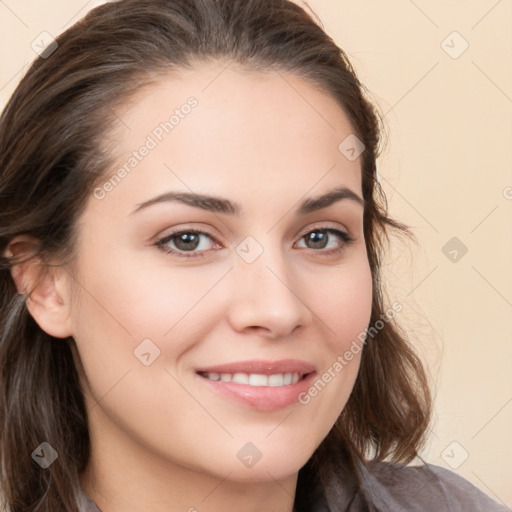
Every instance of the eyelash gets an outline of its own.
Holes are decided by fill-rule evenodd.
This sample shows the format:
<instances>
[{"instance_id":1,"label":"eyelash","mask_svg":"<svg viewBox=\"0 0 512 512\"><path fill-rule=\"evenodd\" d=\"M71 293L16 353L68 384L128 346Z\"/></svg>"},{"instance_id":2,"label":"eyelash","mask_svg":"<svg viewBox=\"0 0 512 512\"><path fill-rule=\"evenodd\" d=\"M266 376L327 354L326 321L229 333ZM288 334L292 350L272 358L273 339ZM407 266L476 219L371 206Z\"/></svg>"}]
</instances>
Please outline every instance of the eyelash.
<instances>
[{"instance_id":1,"label":"eyelash","mask_svg":"<svg viewBox=\"0 0 512 512\"><path fill-rule=\"evenodd\" d=\"M207 232L200 229L186 229L171 233L153 244L166 253L175 255L184 258L193 258L204 257L207 251L193 252L181 251L169 248L166 244L173 239L183 234L201 234L206 236L213 240L216 243L218 243L216 239ZM318 249L320 250L308 249L315 252L319 252L326 256L338 253L340 252L353 242L356 240L346 232L330 226L321 226L313 229L303 234L300 238L301 241L306 236L314 232L324 232L335 235L342 239L343 241L342 245L334 249L326 250Z\"/></svg>"}]
</instances>

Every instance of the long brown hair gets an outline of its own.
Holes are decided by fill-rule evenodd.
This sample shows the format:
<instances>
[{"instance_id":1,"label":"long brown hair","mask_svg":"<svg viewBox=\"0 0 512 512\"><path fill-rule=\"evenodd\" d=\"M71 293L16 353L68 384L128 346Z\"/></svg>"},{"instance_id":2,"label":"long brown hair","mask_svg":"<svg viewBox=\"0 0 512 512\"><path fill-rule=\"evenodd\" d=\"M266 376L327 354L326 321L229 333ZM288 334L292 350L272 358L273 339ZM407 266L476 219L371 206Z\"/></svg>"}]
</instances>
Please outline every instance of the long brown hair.
<instances>
[{"instance_id":1,"label":"long brown hair","mask_svg":"<svg viewBox=\"0 0 512 512\"><path fill-rule=\"evenodd\" d=\"M93 188L111 167L111 154L104 140L117 121L113 110L171 70L199 65L202 60L227 59L257 69L276 69L294 73L333 97L345 111L356 134L366 147L361 156L363 196L365 200L364 231L373 282L371 326L383 318L385 308L380 270L389 230L411 237L410 228L388 216L386 199L376 176L376 160L381 149L382 120L345 54L303 8L288 0L122 0L97 7L56 39L56 45L35 60L13 94L0 117L0 429L0 486L8 511L80 511L80 474L87 466L90 447L87 418L79 377L79 359L73 338L58 339L44 332L28 313L25 295L18 293L10 271L17 261L3 252L15 235L29 234L39 241L35 254L43 263L53 257L72 258L75 245L76 223ZM338 421L299 473L295 507L306 511L307 496L324 496L330 511L338 510L337 487L345 476L369 460L407 463L417 456L429 422L431 403L426 374L395 319L387 321L373 336L367 336L356 384ZM58 461L43 470L30 455L44 441L58 453Z\"/></svg>"}]
</instances>

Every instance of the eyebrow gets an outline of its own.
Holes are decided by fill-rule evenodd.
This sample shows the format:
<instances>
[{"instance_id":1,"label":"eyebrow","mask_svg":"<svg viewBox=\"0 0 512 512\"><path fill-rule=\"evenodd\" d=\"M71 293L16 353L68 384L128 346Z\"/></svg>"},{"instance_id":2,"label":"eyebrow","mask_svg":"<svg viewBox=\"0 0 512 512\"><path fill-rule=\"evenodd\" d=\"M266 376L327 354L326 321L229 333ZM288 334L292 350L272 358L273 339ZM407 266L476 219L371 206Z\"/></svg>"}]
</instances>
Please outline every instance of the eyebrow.
<instances>
[{"instance_id":1,"label":"eyebrow","mask_svg":"<svg viewBox=\"0 0 512 512\"><path fill-rule=\"evenodd\" d=\"M136 208L130 213L133 214L142 210L154 204L174 201L215 213L220 213L230 215L241 216L242 209L240 205L224 198L201 194L169 191L142 203L138 203ZM352 200L364 208L365 204L365 200L347 187L341 186L330 191L320 196L309 198L301 202L295 212L299 215L304 215L327 207L342 200Z\"/></svg>"}]
</instances>

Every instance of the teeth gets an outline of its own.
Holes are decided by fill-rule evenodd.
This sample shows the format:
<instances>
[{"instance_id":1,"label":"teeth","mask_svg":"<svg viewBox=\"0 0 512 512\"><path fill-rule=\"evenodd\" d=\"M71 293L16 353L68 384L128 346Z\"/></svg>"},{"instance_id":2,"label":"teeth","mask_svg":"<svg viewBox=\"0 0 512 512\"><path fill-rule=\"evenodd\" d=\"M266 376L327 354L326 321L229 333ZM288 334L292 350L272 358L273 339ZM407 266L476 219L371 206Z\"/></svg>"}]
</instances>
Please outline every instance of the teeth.
<instances>
[{"instance_id":1,"label":"teeth","mask_svg":"<svg viewBox=\"0 0 512 512\"><path fill-rule=\"evenodd\" d=\"M268 385L271 386L280 386L284 385L284 375L282 374L276 374L274 375L269 375L268 378Z\"/></svg>"},{"instance_id":2,"label":"teeth","mask_svg":"<svg viewBox=\"0 0 512 512\"><path fill-rule=\"evenodd\" d=\"M256 374L250 374L249 377L249 384L253 386L267 386L268 384L268 378L266 375Z\"/></svg>"},{"instance_id":3,"label":"teeth","mask_svg":"<svg viewBox=\"0 0 512 512\"><path fill-rule=\"evenodd\" d=\"M241 384L249 384L249 377L247 374L241 373L237 373L233 375L231 381L234 382Z\"/></svg>"},{"instance_id":4,"label":"teeth","mask_svg":"<svg viewBox=\"0 0 512 512\"><path fill-rule=\"evenodd\" d=\"M214 381L232 382L255 386L280 386L294 384L300 380L303 375L296 373L275 374L269 375L240 373L232 374L222 373L222 374L211 372L213 373L203 373L203 376Z\"/></svg>"}]
</instances>

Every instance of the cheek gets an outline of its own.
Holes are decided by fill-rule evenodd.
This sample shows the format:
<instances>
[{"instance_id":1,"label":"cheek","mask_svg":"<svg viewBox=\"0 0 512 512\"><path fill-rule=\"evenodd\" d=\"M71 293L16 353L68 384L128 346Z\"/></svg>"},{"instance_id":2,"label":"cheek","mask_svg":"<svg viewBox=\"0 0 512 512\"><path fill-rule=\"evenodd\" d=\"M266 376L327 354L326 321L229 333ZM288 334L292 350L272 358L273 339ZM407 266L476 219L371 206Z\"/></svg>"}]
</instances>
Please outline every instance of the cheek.
<instances>
[{"instance_id":1,"label":"cheek","mask_svg":"<svg viewBox=\"0 0 512 512\"><path fill-rule=\"evenodd\" d=\"M196 411L197 419L190 411L198 408L192 399L171 375L175 375L181 381L189 363L188 355L200 341L207 338L213 326L222 320L225 310L220 282L230 266L191 267L171 269L167 266L140 261L135 265L133 258L116 256L109 259L104 253L95 261L87 259L88 269L84 268L81 278L80 300L75 309L75 338L87 378L85 387L93 402L100 401L117 419L117 424L139 425L138 432L154 432L155 413L168 425L178 416L188 417L198 425L204 424L201 408ZM133 409L142 412L133 415ZM160 432L155 438L162 438Z\"/></svg>"},{"instance_id":2,"label":"cheek","mask_svg":"<svg viewBox=\"0 0 512 512\"><path fill-rule=\"evenodd\" d=\"M143 261L135 264L131 258L120 256L113 261L103 258L101 265L92 263L89 271L84 273L82 279L88 293L82 293L79 308L75 313L84 323L76 329L80 332L85 326L89 333L94 332L102 338L108 337L112 343L117 340L131 350L144 339L148 338L156 340L173 337L173 346L181 350L182 337L178 335L184 324L188 324L188 337L192 337L191 327L199 333L201 322L190 324L189 317L207 301L212 308L213 302L206 300L208 293L222 277L224 270L219 268L194 267L170 269L163 265L147 264ZM209 318L204 318L206 324Z\"/></svg>"},{"instance_id":3,"label":"cheek","mask_svg":"<svg viewBox=\"0 0 512 512\"><path fill-rule=\"evenodd\" d=\"M362 258L331 275L331 279L322 281L322 285L316 293L310 295L316 300L312 309L317 313L325 333L324 340L327 357L315 380L305 394L299 397L299 401L309 409L312 417L323 418L318 424L317 438L321 439L325 437L343 409L347 401L357 377L366 330L370 322L372 307L372 277L368 261Z\"/></svg>"},{"instance_id":4,"label":"cheek","mask_svg":"<svg viewBox=\"0 0 512 512\"><path fill-rule=\"evenodd\" d=\"M324 325L326 334L325 340L332 352L336 354L343 353L350 345L353 340L358 338L368 325L371 317L373 288L371 271L368 262L365 258L361 258L355 263L339 269L339 272L332 272L328 278L322 280L322 284L314 293L309 293L309 297L314 297L315 302L312 308L317 314L319 318Z\"/></svg>"}]
</instances>

